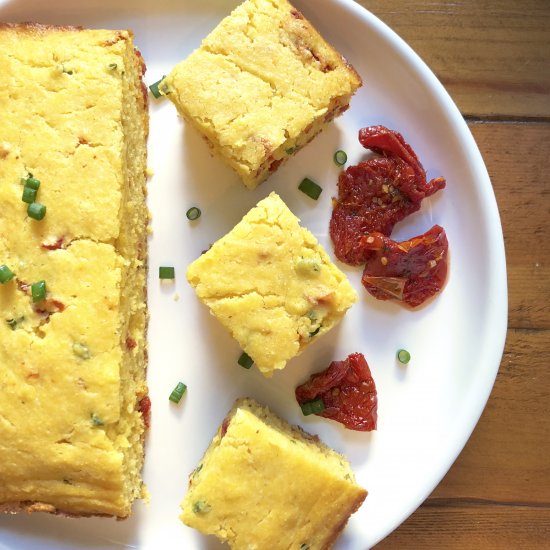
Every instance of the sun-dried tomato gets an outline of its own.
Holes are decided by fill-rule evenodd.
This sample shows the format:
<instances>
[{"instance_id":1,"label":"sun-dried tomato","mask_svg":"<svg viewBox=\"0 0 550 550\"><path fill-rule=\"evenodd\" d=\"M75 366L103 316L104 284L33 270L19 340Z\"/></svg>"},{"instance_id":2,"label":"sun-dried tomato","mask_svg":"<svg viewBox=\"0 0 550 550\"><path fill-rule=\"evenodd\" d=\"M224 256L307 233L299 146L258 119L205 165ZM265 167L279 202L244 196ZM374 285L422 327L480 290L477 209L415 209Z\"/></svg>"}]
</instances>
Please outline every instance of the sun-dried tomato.
<instances>
[{"instance_id":1,"label":"sun-dried tomato","mask_svg":"<svg viewBox=\"0 0 550 550\"><path fill-rule=\"evenodd\" d=\"M367 261L362 278L362 282L368 292L376 298L382 300L392 299L404 302L412 307L417 307L436 294L443 288L447 274L448 241L444 229L436 224L424 234L402 242L396 242L387 237L376 236L377 240L371 246L372 254Z\"/></svg>"},{"instance_id":2,"label":"sun-dried tomato","mask_svg":"<svg viewBox=\"0 0 550 550\"><path fill-rule=\"evenodd\" d=\"M376 429L377 421L377 393L374 381L365 357L360 353L353 353L342 361L333 361L325 371L312 375L309 381L297 387L295 391L296 399L300 405L306 402L321 398L326 408L318 415L340 422L347 428L359 431L370 431Z\"/></svg>"},{"instance_id":3,"label":"sun-dried tomato","mask_svg":"<svg viewBox=\"0 0 550 550\"><path fill-rule=\"evenodd\" d=\"M144 396L139 402L138 406L138 410L141 412L145 427L147 430L150 426L151 412L151 401L148 396Z\"/></svg>"},{"instance_id":4,"label":"sun-dried tomato","mask_svg":"<svg viewBox=\"0 0 550 550\"><path fill-rule=\"evenodd\" d=\"M395 224L420 208L422 200L445 187L445 179L441 177L426 182L426 173L411 147L404 140L402 135L383 126L373 126L359 130L359 140L363 146L384 156L370 159L349 167L340 174L338 184L338 198L334 207L330 223L330 233L338 259L351 265L361 265L371 255L366 240L372 232L377 232L389 236Z\"/></svg>"}]
</instances>

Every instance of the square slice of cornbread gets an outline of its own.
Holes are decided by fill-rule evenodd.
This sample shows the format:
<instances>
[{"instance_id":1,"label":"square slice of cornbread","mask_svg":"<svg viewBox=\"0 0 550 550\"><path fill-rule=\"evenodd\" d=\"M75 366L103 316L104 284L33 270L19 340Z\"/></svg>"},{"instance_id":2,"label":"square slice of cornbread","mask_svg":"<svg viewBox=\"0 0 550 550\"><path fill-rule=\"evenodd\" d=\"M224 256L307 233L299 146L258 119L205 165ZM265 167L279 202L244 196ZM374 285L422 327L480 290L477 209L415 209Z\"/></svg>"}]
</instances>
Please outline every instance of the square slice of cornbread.
<instances>
[{"instance_id":1,"label":"square slice of cornbread","mask_svg":"<svg viewBox=\"0 0 550 550\"><path fill-rule=\"evenodd\" d=\"M211 147L238 173L247 187L253 188L263 181L297 150L306 144L334 118L348 108L351 97L362 83L357 73L334 48L330 46L298 10L285 0L247 0L222 21L189 57L177 65L161 84L159 90L172 100L181 115L202 134Z\"/></svg>"},{"instance_id":2,"label":"square slice of cornbread","mask_svg":"<svg viewBox=\"0 0 550 550\"><path fill-rule=\"evenodd\" d=\"M264 375L271 376L275 370L284 368L287 361L301 352L308 344L327 332L340 320L357 299L357 294L344 274L336 267L311 233L299 225L299 220L276 193L272 193L246 214L236 226L189 266L186 276L202 302L209 307L211 312L230 332Z\"/></svg>"},{"instance_id":3,"label":"square slice of cornbread","mask_svg":"<svg viewBox=\"0 0 550 550\"><path fill-rule=\"evenodd\" d=\"M148 128L147 97L142 86L143 62L128 31L97 30L29 24L5 25L0 26L0 263L16 275L0 287L0 512L42 511L72 515L111 515L123 518L130 514L133 501L142 495L143 445L149 407L145 377L147 312L145 296L148 213L145 202L146 143ZM29 216L21 195L31 176L40 183L35 200L47 206L45 217L39 221ZM46 296L34 296L33 283L45 281Z\"/></svg>"},{"instance_id":4,"label":"square slice of cornbread","mask_svg":"<svg viewBox=\"0 0 550 550\"><path fill-rule=\"evenodd\" d=\"M368 492L356 483L354 473L345 457L323 444L318 438L308 434L298 427L290 425L251 399L239 399L226 417L198 466L189 477L189 489L182 503L182 522L206 534L211 534L228 543L233 550L264 549L309 549L314 550L329 549L345 526L349 518L361 505Z\"/></svg>"}]
</instances>

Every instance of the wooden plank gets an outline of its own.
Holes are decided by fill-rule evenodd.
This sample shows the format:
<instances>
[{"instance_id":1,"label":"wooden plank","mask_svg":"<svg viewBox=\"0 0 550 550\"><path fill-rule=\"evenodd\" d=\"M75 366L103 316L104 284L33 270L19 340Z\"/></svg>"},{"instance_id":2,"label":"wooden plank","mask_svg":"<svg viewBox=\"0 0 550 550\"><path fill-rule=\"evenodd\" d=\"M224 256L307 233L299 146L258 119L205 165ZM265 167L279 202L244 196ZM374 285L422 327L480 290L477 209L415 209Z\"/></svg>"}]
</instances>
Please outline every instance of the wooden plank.
<instances>
[{"instance_id":1,"label":"wooden plank","mask_svg":"<svg viewBox=\"0 0 550 550\"><path fill-rule=\"evenodd\" d=\"M550 337L550 330L509 330L503 360L488 404L470 440L452 468L430 497L440 499L478 499L502 502L545 504L550 507L550 416L547 411L550 400L550 371L548 367L547 350Z\"/></svg>"},{"instance_id":2,"label":"wooden plank","mask_svg":"<svg viewBox=\"0 0 550 550\"><path fill-rule=\"evenodd\" d=\"M533 508L518 506L479 505L456 505L445 505L426 506L420 509L396 531L379 544L375 546L376 550L433 549L468 550L472 549L495 550L513 549L530 550L547 549L550 538L550 508Z\"/></svg>"},{"instance_id":3,"label":"wooden plank","mask_svg":"<svg viewBox=\"0 0 550 550\"><path fill-rule=\"evenodd\" d=\"M423 0L356 0L386 23L412 46L442 81L464 115L503 117L550 117L550 6L548 0L502 0L498 3L493 1L465 0L459 2Z\"/></svg>"},{"instance_id":4,"label":"wooden plank","mask_svg":"<svg viewBox=\"0 0 550 550\"><path fill-rule=\"evenodd\" d=\"M550 328L550 164L548 157L550 150L550 123L472 123L470 127L485 160L494 188L503 226L507 259L509 294L509 326L517 328Z\"/></svg>"}]
</instances>

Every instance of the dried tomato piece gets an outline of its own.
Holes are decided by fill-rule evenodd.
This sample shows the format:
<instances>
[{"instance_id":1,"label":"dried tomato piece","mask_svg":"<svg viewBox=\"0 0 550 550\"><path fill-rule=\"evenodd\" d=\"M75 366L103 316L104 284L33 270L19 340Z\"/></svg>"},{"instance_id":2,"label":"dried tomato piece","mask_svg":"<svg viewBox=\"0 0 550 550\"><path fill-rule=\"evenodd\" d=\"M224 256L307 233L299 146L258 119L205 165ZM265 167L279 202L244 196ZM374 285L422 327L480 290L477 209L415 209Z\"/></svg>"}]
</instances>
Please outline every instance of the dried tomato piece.
<instances>
[{"instance_id":1,"label":"dried tomato piece","mask_svg":"<svg viewBox=\"0 0 550 550\"><path fill-rule=\"evenodd\" d=\"M370 431L376 429L377 421L377 391L367 362L362 353L353 353L342 361L333 361L325 371L312 375L309 381L297 387L295 391L296 399L300 405L313 400L321 398L326 408L317 415L329 418L341 423L347 428L359 431Z\"/></svg>"},{"instance_id":2,"label":"dried tomato piece","mask_svg":"<svg viewBox=\"0 0 550 550\"><path fill-rule=\"evenodd\" d=\"M436 294L443 288L447 276L448 264L448 242L444 229L437 224L428 231L422 235L403 242L396 242L387 237L383 237L383 246L378 239L375 244L371 245L372 255L367 261L362 278L362 282L368 292L376 298L382 300L394 299L405 303L412 307L417 307Z\"/></svg>"},{"instance_id":3,"label":"dried tomato piece","mask_svg":"<svg viewBox=\"0 0 550 550\"><path fill-rule=\"evenodd\" d=\"M148 396L144 396L138 403L138 410L141 412L145 427L147 430L150 426L151 414L151 401Z\"/></svg>"},{"instance_id":4,"label":"dried tomato piece","mask_svg":"<svg viewBox=\"0 0 550 550\"><path fill-rule=\"evenodd\" d=\"M424 198L445 187L445 179L440 177L427 182L425 172L414 152L400 134L381 126L373 126L359 130L359 139L363 146L383 155L381 158L374 158L349 167L340 174L338 184L338 199L334 207L330 223L330 234L334 244L336 256L342 261L351 265L359 265L365 262L371 255L364 242L370 233L377 232L389 236L395 224L419 209Z\"/></svg>"}]
</instances>

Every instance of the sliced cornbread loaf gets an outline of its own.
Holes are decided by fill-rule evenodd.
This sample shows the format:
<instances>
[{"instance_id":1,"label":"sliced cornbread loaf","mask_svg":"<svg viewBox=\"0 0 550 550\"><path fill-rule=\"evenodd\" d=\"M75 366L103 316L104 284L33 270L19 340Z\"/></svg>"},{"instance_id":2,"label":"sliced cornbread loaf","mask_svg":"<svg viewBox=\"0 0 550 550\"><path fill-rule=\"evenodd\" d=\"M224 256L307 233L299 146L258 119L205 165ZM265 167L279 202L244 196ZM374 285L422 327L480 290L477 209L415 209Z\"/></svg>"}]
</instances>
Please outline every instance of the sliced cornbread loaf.
<instances>
[{"instance_id":1,"label":"sliced cornbread loaf","mask_svg":"<svg viewBox=\"0 0 550 550\"><path fill-rule=\"evenodd\" d=\"M357 484L348 460L296 426L291 426L251 399L240 399L228 414L206 452L201 462L189 478L189 489L182 503L182 522L206 534L212 534L227 542L233 550L264 549L308 549L322 550L330 548L346 524L350 515L359 508L368 493Z\"/></svg>"},{"instance_id":2,"label":"sliced cornbread loaf","mask_svg":"<svg viewBox=\"0 0 550 550\"><path fill-rule=\"evenodd\" d=\"M146 230L149 218L145 202L146 141L148 130L147 100L141 78L145 68L129 32L22 24L0 26L0 255L0 261L16 274L0 290L0 511L16 512L20 510L58 512L73 515L100 515L129 516L133 500L142 495L143 442L149 408L145 378L146 356ZM48 207L44 218L39 221L27 216L27 204L21 201L24 184L31 175L40 182L36 200ZM32 283L45 280L47 292L44 299L33 301Z\"/></svg>"},{"instance_id":3,"label":"sliced cornbread loaf","mask_svg":"<svg viewBox=\"0 0 550 550\"><path fill-rule=\"evenodd\" d=\"M175 67L158 88L174 103L181 115L200 132L211 146L240 176L247 187L254 188L297 150L307 143L335 117L348 109L350 98L361 85L361 79L352 67L321 36L296 8L285 0L247 0L222 21L195 52Z\"/></svg>"},{"instance_id":4,"label":"sliced cornbread loaf","mask_svg":"<svg viewBox=\"0 0 550 550\"><path fill-rule=\"evenodd\" d=\"M357 299L357 294L343 273L336 267L311 233L299 225L299 221L277 194L272 193L246 214L236 226L189 266L187 277L201 301L209 307L212 313L230 332L264 375L271 376L275 370L284 368L287 361L298 354L309 344L331 329L344 315Z\"/></svg>"}]
</instances>

